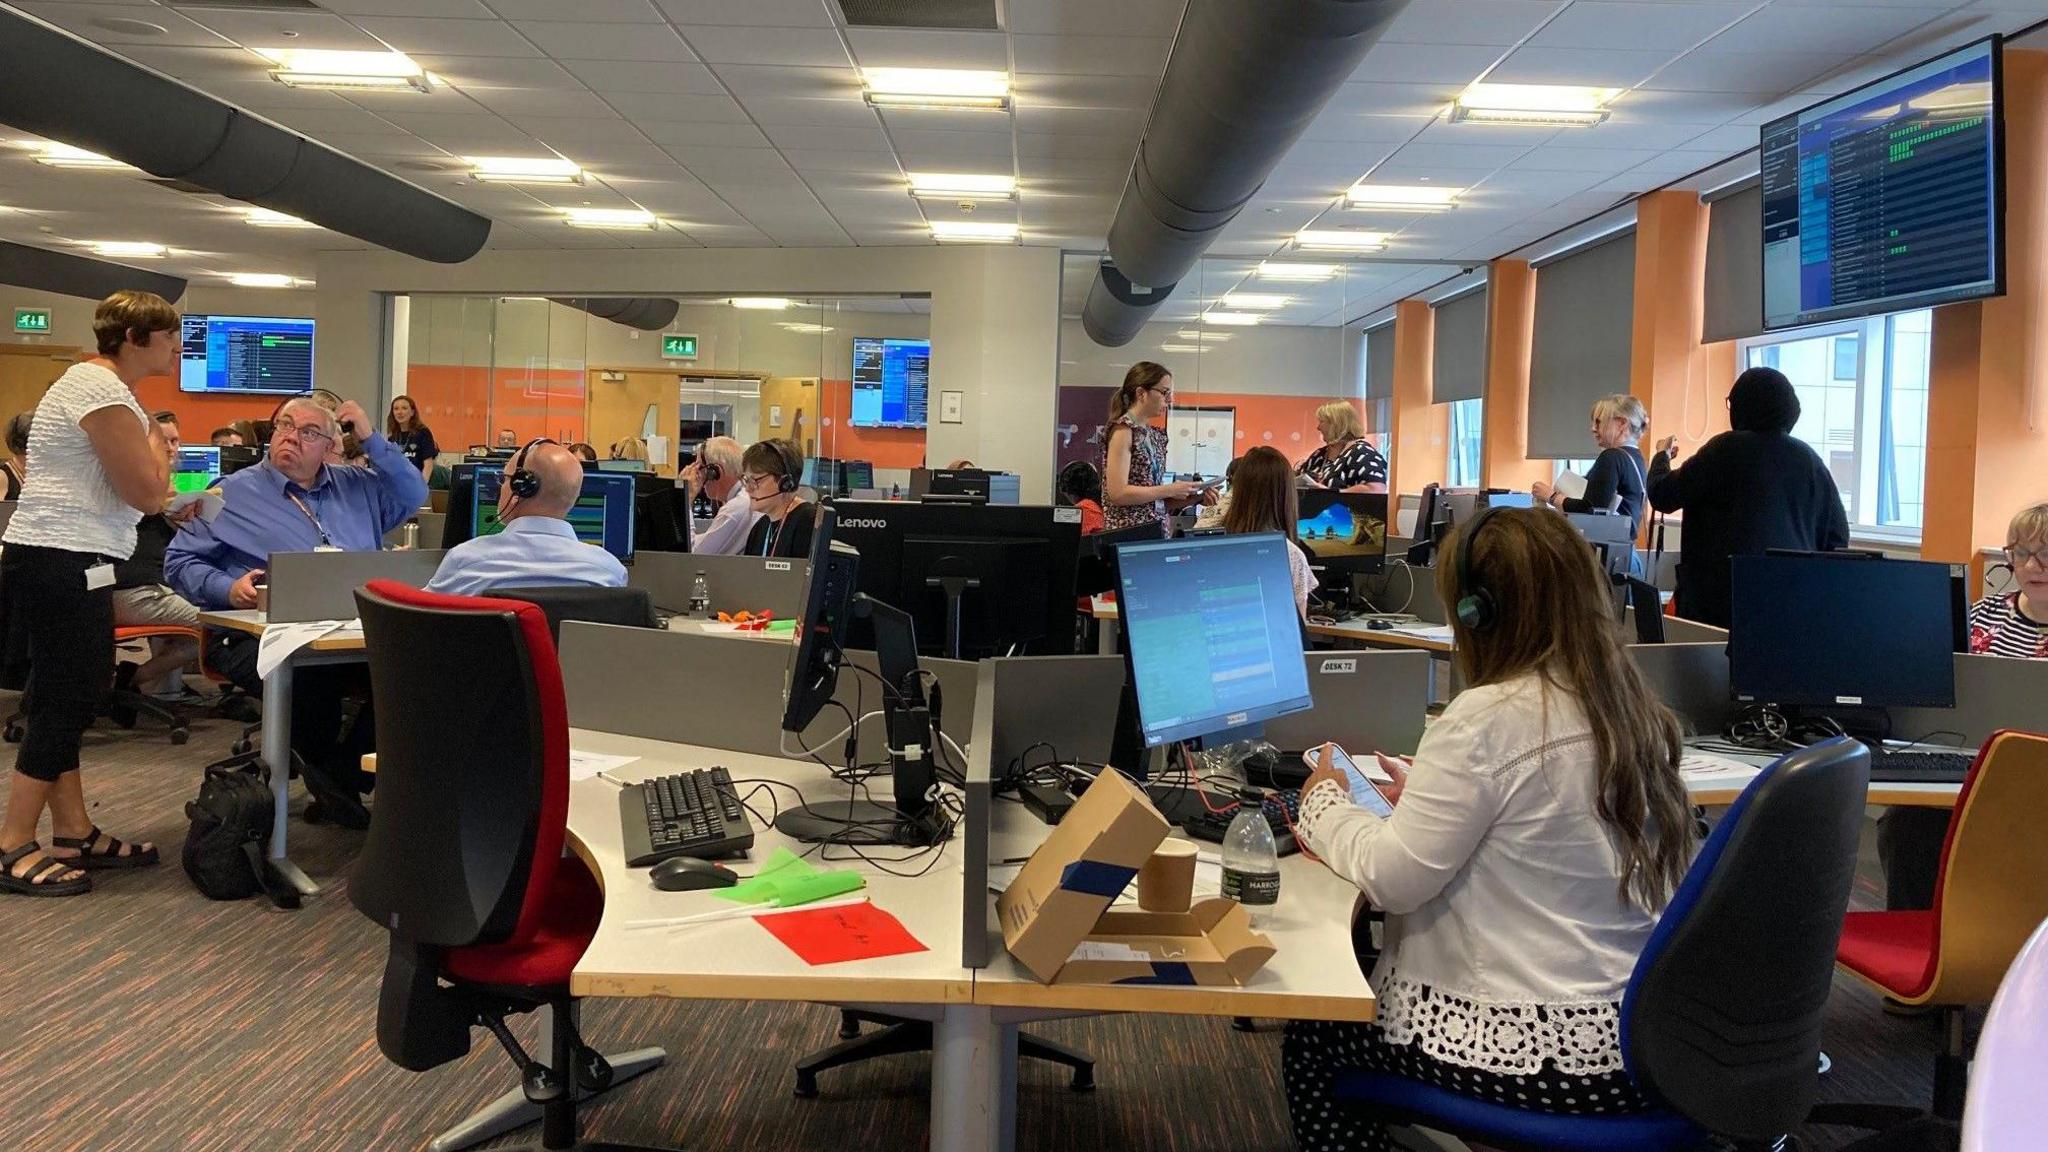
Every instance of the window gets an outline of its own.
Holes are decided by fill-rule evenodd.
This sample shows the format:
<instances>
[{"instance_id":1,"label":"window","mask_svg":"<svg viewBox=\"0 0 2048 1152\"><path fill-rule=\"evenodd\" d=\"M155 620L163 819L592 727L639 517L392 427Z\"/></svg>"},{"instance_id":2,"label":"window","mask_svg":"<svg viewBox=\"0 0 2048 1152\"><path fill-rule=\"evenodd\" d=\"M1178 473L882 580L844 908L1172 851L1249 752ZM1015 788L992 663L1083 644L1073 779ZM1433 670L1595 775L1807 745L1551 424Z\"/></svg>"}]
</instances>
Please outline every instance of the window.
<instances>
[{"instance_id":1,"label":"window","mask_svg":"<svg viewBox=\"0 0 2048 1152\"><path fill-rule=\"evenodd\" d=\"M1799 396L1802 412L1793 434L1813 447L1830 470L1841 493L1852 531L1918 536L1922 523L1931 327L1931 311L1921 310L1803 329L1793 333L1746 341L1741 345L1744 367L1770 366L1786 373Z\"/></svg>"},{"instance_id":2,"label":"window","mask_svg":"<svg viewBox=\"0 0 2048 1152\"><path fill-rule=\"evenodd\" d=\"M1475 399L1451 402L1449 419L1450 429L1448 479L1450 487L1475 487L1481 484L1482 469L1483 399Z\"/></svg>"}]
</instances>

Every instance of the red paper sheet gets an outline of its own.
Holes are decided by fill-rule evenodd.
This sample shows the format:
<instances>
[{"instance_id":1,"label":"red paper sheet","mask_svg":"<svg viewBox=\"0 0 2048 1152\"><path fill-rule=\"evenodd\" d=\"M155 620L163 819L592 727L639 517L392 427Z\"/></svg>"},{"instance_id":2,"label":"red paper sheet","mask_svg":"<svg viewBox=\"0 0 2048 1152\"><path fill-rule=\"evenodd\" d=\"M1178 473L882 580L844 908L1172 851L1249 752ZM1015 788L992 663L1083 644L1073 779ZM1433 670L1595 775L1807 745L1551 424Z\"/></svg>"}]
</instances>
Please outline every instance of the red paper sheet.
<instances>
[{"instance_id":1,"label":"red paper sheet","mask_svg":"<svg viewBox=\"0 0 2048 1152\"><path fill-rule=\"evenodd\" d=\"M927 947L911 935L896 918L869 902L815 910L786 912L755 917L758 923L809 964L820 965L926 951Z\"/></svg>"}]
</instances>

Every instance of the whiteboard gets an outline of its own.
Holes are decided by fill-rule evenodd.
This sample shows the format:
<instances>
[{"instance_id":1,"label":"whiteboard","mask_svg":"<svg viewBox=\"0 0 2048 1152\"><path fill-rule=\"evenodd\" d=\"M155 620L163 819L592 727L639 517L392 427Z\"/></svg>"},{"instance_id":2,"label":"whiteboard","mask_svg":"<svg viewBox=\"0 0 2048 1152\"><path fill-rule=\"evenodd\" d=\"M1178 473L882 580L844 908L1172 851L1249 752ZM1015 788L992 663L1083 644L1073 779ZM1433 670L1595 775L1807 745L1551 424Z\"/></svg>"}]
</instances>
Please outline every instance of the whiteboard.
<instances>
[{"instance_id":1,"label":"whiteboard","mask_svg":"<svg viewBox=\"0 0 2048 1152\"><path fill-rule=\"evenodd\" d=\"M1207 477L1221 477L1235 455L1235 414L1233 408L1177 408L1169 412L1167 430L1169 440L1167 469L1177 477L1194 473Z\"/></svg>"}]
</instances>

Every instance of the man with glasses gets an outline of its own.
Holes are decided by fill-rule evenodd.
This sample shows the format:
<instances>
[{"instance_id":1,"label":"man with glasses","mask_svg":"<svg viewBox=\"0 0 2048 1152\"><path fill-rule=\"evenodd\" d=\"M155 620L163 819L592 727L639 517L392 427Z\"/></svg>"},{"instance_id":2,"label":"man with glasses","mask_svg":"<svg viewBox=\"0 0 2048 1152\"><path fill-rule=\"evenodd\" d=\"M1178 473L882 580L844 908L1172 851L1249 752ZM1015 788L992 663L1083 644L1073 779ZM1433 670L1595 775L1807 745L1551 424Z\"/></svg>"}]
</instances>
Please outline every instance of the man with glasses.
<instances>
[{"instance_id":1,"label":"man with glasses","mask_svg":"<svg viewBox=\"0 0 2048 1152\"><path fill-rule=\"evenodd\" d=\"M224 478L220 487L226 505L215 520L189 522L165 552L165 577L174 590L204 610L247 609L257 606L256 587L272 552L380 549L385 534L412 518L428 497L425 480L355 401L344 401L333 411L309 395L286 401L274 418L267 459ZM369 751L369 708L364 705L345 745L339 742L344 694L367 683L361 666L309 666L294 678L293 744L305 762L306 778L316 800L307 815L359 828L368 824L359 796L367 787L358 766L360 752ZM253 696L263 687L255 671L258 639L238 632L213 632L207 637L207 663ZM347 429L360 438L372 467L368 469L329 465L329 451Z\"/></svg>"}]
</instances>

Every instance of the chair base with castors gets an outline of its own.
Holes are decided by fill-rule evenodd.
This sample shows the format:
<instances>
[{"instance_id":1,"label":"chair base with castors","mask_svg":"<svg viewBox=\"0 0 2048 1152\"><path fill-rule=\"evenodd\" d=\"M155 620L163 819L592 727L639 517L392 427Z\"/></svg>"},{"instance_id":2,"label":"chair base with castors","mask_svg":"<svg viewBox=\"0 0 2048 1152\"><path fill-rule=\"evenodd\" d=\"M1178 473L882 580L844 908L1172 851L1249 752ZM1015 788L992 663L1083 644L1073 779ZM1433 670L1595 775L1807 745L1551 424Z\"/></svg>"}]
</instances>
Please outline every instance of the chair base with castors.
<instances>
[{"instance_id":1,"label":"chair base with castors","mask_svg":"<svg viewBox=\"0 0 2048 1152\"><path fill-rule=\"evenodd\" d=\"M517 1147L542 1152L675 1152L667 1148L580 1139L577 1132L578 1101L602 1094L614 1085L614 1070L604 1056L582 1042L572 1014L572 1002L565 992L547 1002L553 1016L551 1061L545 1066L528 1055L504 1022L507 1011L518 1011L534 1005L507 1005L483 1008L474 1022L489 1029L520 1069L523 1093L529 1102L541 1108L541 1142ZM563 1069L572 1069L575 1091L571 1087Z\"/></svg>"},{"instance_id":2,"label":"chair base with castors","mask_svg":"<svg viewBox=\"0 0 2048 1152\"><path fill-rule=\"evenodd\" d=\"M933 1025L929 1022L854 1009L842 1009L838 1033L842 1042L809 1055L796 1064L796 1096L809 1099L818 1095L817 1073L830 1069L885 1056L931 1051L933 1047ZM1019 1034L1017 1055L1063 1065L1071 1070L1070 1089L1079 1093L1094 1089L1093 1059L1084 1053L1047 1040ZM861 1033L862 1023L880 1025L880 1031Z\"/></svg>"}]
</instances>

